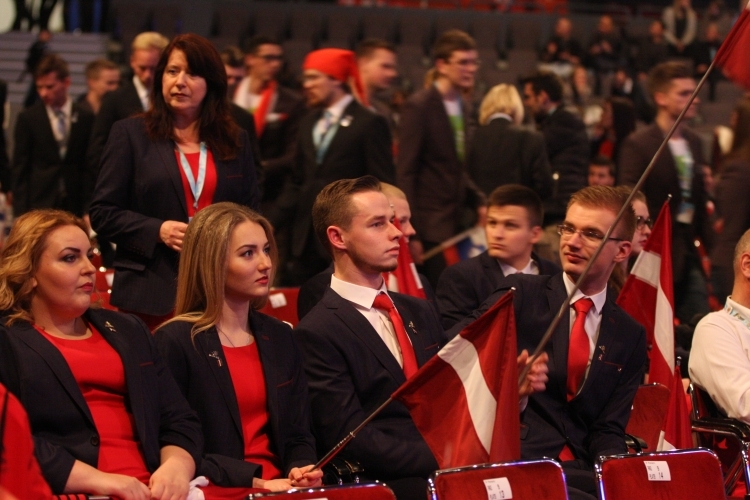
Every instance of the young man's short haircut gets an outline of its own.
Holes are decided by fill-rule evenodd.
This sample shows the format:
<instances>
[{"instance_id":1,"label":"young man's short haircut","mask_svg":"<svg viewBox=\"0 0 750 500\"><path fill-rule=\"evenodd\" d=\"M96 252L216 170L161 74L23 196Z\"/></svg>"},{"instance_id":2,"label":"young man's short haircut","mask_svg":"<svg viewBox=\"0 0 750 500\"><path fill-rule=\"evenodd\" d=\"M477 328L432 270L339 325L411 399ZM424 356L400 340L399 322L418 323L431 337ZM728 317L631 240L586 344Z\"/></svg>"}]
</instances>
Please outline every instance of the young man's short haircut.
<instances>
[{"instance_id":1,"label":"young man's short haircut","mask_svg":"<svg viewBox=\"0 0 750 500\"><path fill-rule=\"evenodd\" d=\"M272 37L265 35L256 35L246 40L243 46L243 50L246 55L256 55L259 48L263 45L275 45L280 46L279 41Z\"/></svg>"},{"instance_id":2,"label":"young man's short haircut","mask_svg":"<svg viewBox=\"0 0 750 500\"><path fill-rule=\"evenodd\" d=\"M354 179L344 179L333 182L324 187L322 191L316 197L312 210L313 228L319 240L332 256L333 250L327 235L328 226L336 226L347 230L354 215L351 198L354 194L371 191L381 192L380 182L375 176L368 175Z\"/></svg>"},{"instance_id":3,"label":"young man's short haircut","mask_svg":"<svg viewBox=\"0 0 750 500\"><path fill-rule=\"evenodd\" d=\"M615 163L609 158L605 156L601 155L597 155L591 160L590 164L591 166L604 167L608 168L609 174L611 177L616 178L616 172Z\"/></svg>"},{"instance_id":4,"label":"young man's short haircut","mask_svg":"<svg viewBox=\"0 0 750 500\"><path fill-rule=\"evenodd\" d=\"M652 68L648 75L647 88L652 99L657 92L666 92L674 79L693 78L693 74L688 65L681 62L675 61L669 61L657 65Z\"/></svg>"},{"instance_id":5,"label":"young man's short haircut","mask_svg":"<svg viewBox=\"0 0 750 500\"><path fill-rule=\"evenodd\" d=\"M101 74L102 71L107 70L117 70L119 69L117 65L111 61L106 59L100 58L92 61L86 65L85 72L85 76L87 80L97 80Z\"/></svg>"},{"instance_id":6,"label":"young man's short haircut","mask_svg":"<svg viewBox=\"0 0 750 500\"><path fill-rule=\"evenodd\" d=\"M628 197L628 191L621 188L606 186L589 186L578 191L572 195L567 206L566 211L570 209L573 204L577 204L584 208L601 209L605 209L617 215L624 205ZM629 241L632 240L636 227L636 215L631 205L625 212L619 223L617 228L612 232L611 236L617 238L622 238Z\"/></svg>"},{"instance_id":7,"label":"young man's short haircut","mask_svg":"<svg viewBox=\"0 0 750 500\"><path fill-rule=\"evenodd\" d=\"M224 65L233 68L244 68L244 54L238 47L234 46L228 46L221 51L220 56Z\"/></svg>"},{"instance_id":8,"label":"young man's short haircut","mask_svg":"<svg viewBox=\"0 0 750 500\"><path fill-rule=\"evenodd\" d=\"M452 29L441 34L436 41L433 46L432 52L433 60L438 60L448 61L453 53L457 51L465 51L476 50L476 44L473 38L462 30Z\"/></svg>"},{"instance_id":9,"label":"young man's short haircut","mask_svg":"<svg viewBox=\"0 0 750 500\"><path fill-rule=\"evenodd\" d=\"M405 193L399 188L389 183L381 182L381 191L385 194L387 198L392 199L399 199L404 200L408 202Z\"/></svg>"},{"instance_id":10,"label":"young man's short haircut","mask_svg":"<svg viewBox=\"0 0 750 500\"><path fill-rule=\"evenodd\" d=\"M394 44L385 40L376 38L370 38L364 40L358 44L355 50L355 55L357 60L371 57L377 49L383 49L395 54L397 53L396 48Z\"/></svg>"},{"instance_id":11,"label":"young man's short haircut","mask_svg":"<svg viewBox=\"0 0 750 500\"><path fill-rule=\"evenodd\" d=\"M42 78L50 73L55 73L58 80L64 80L70 76L69 68L67 62L58 55L56 54L48 54L42 58L34 72L34 79Z\"/></svg>"},{"instance_id":12,"label":"young man's short haircut","mask_svg":"<svg viewBox=\"0 0 750 500\"><path fill-rule=\"evenodd\" d=\"M551 101L557 103L561 102L563 98L563 82L559 76L549 71L540 71L522 80L522 85L530 84L534 94L537 95L543 91L546 93Z\"/></svg>"},{"instance_id":13,"label":"young man's short haircut","mask_svg":"<svg viewBox=\"0 0 750 500\"><path fill-rule=\"evenodd\" d=\"M544 214L542 201L536 193L531 188L516 184L508 184L497 187L489 196L487 204L488 208L494 207L519 206L526 209L528 216L530 227L541 226Z\"/></svg>"},{"instance_id":14,"label":"young man's short haircut","mask_svg":"<svg viewBox=\"0 0 750 500\"><path fill-rule=\"evenodd\" d=\"M164 50L169 43L169 39L157 32L143 32L136 36L131 45L131 54L137 50L157 50L160 52Z\"/></svg>"}]
</instances>

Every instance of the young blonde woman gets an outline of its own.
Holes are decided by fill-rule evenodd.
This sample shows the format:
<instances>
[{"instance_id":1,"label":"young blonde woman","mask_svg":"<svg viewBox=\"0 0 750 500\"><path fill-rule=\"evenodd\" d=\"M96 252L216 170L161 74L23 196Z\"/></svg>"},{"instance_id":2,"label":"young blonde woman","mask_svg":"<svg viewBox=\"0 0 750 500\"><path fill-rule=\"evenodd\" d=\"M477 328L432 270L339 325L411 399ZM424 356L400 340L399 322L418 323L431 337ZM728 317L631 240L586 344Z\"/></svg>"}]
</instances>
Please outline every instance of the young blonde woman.
<instances>
[{"instance_id":1,"label":"young blonde woman","mask_svg":"<svg viewBox=\"0 0 750 500\"><path fill-rule=\"evenodd\" d=\"M221 487L250 487L281 491L297 486L320 486L321 470L310 471L316 460L314 440L309 430L307 383L301 365L300 352L294 342L290 326L257 311L266 301L276 261L276 248L271 227L267 220L248 208L223 201L198 212L187 228L179 268L175 317L158 329L155 335L158 347L183 393L202 421L206 446L199 474L207 477L213 485L203 490L207 498L221 498Z\"/></svg>"}]
</instances>

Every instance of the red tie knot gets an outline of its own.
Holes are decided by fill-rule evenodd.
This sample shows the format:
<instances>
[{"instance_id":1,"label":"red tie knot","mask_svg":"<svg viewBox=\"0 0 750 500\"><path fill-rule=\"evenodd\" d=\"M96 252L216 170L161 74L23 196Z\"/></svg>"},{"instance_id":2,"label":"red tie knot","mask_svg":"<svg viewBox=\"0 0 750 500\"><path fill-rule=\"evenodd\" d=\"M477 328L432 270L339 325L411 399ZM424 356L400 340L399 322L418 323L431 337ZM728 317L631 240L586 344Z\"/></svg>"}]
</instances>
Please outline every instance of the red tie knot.
<instances>
[{"instance_id":1,"label":"red tie knot","mask_svg":"<svg viewBox=\"0 0 750 500\"><path fill-rule=\"evenodd\" d=\"M573 306L578 316L581 314L586 315L593 305L593 301L590 298L584 297L575 302Z\"/></svg>"},{"instance_id":2,"label":"red tie knot","mask_svg":"<svg viewBox=\"0 0 750 500\"><path fill-rule=\"evenodd\" d=\"M390 311L396 308L395 307L392 301L388 295L382 292L376 296L376 297L373 303L373 308L380 309L386 311Z\"/></svg>"}]
</instances>

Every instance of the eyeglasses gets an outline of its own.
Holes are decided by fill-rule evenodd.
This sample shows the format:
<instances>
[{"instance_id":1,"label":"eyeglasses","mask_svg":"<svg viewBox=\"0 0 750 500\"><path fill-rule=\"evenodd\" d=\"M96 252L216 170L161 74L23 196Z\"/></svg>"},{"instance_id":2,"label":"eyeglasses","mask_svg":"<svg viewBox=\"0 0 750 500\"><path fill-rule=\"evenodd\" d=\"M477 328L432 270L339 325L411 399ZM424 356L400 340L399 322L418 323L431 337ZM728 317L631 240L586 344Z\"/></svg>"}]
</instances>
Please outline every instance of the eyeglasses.
<instances>
[{"instance_id":1,"label":"eyeglasses","mask_svg":"<svg viewBox=\"0 0 750 500\"><path fill-rule=\"evenodd\" d=\"M572 226L564 224L557 225L559 235L563 238L570 238L577 232L586 243L596 244L603 240L605 235L596 230L582 229L577 229ZM610 237L607 241L626 241L626 239Z\"/></svg>"},{"instance_id":2,"label":"eyeglasses","mask_svg":"<svg viewBox=\"0 0 750 500\"><path fill-rule=\"evenodd\" d=\"M642 230L644 225L650 228L650 229L653 228L653 221L649 218L645 218L641 216L637 216L636 219L636 225L637 229Z\"/></svg>"}]
</instances>

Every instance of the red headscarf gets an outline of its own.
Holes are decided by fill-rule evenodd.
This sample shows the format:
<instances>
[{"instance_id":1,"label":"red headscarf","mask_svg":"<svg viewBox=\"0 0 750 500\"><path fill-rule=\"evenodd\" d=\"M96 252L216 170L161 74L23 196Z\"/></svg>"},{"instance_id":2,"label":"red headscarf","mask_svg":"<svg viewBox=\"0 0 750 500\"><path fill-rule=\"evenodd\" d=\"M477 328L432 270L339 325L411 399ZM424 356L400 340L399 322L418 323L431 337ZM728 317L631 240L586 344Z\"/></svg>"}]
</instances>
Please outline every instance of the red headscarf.
<instances>
[{"instance_id":1,"label":"red headscarf","mask_svg":"<svg viewBox=\"0 0 750 500\"><path fill-rule=\"evenodd\" d=\"M367 99L359 73L357 64L354 52L348 50L332 48L327 48L314 51L307 55L303 64L303 70L317 70L340 82L349 83L350 79L353 84L355 92L364 106L369 106Z\"/></svg>"}]
</instances>

